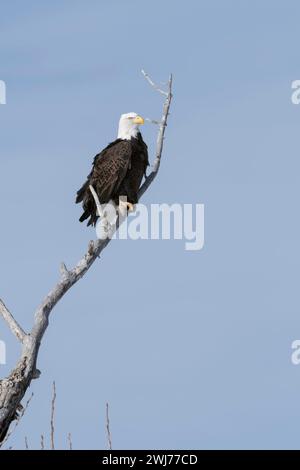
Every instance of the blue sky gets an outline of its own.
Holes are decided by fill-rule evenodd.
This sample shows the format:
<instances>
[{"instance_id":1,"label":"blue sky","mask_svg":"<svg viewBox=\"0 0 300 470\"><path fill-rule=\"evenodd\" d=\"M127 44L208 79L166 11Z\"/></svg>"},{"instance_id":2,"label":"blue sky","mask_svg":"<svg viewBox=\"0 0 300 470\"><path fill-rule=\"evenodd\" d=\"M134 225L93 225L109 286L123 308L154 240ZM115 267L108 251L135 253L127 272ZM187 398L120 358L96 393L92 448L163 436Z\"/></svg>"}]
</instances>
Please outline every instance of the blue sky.
<instances>
[{"instance_id":1,"label":"blue sky","mask_svg":"<svg viewBox=\"0 0 300 470\"><path fill-rule=\"evenodd\" d=\"M34 309L57 280L62 259L71 267L79 258L95 233L78 223L80 208L74 205L74 194L88 173L93 156L115 137L120 113L134 111L157 119L161 111L161 96L155 94L140 75L142 66L158 81L166 80L170 71L174 73L174 101L169 122L161 173L142 201L146 203L205 203L205 248L200 252L186 252L182 241L113 241L85 278L73 288L54 310L39 358L40 379L31 385L35 395L28 411L9 442L15 449L23 448L26 434L31 448L38 448L41 432L49 440L51 385L54 378L57 384L56 447L66 449L68 432L72 432L74 448L106 448L104 418L106 401L110 402L113 448L227 449L238 448L299 448L300 392L300 368L291 364L291 341L300 338L299 291L299 134L300 107L291 103L291 82L300 78L298 54L300 5L295 1L220 0L176 2L172 1L59 1L45 2L12 0L1 4L0 27L0 78L7 84L7 105L0 105L0 209L1 213L0 256L0 295L24 327L31 328ZM0 338L7 342L7 366L1 366L0 375L6 376L18 357L19 346L1 321ZM152 157L157 130L149 124L142 129Z\"/></svg>"}]
</instances>

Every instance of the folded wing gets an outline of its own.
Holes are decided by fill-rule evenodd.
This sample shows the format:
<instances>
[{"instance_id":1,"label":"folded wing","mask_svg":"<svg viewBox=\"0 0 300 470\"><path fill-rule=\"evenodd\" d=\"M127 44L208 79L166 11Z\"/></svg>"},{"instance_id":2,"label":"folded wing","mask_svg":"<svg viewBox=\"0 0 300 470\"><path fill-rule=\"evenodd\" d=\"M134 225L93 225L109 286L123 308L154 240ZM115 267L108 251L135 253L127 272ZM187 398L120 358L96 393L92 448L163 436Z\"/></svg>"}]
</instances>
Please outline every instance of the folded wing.
<instances>
[{"instance_id":1,"label":"folded wing","mask_svg":"<svg viewBox=\"0 0 300 470\"><path fill-rule=\"evenodd\" d=\"M92 170L86 181L77 193L76 203L82 203L84 212L79 220L82 222L88 218L88 225L95 225L98 217L97 214L96 204L88 186L92 185L97 193L100 203L104 204L115 198L118 193L118 190L126 174L131 162L131 156L132 148L129 141L124 140L117 140L107 147L94 158Z\"/></svg>"}]
</instances>

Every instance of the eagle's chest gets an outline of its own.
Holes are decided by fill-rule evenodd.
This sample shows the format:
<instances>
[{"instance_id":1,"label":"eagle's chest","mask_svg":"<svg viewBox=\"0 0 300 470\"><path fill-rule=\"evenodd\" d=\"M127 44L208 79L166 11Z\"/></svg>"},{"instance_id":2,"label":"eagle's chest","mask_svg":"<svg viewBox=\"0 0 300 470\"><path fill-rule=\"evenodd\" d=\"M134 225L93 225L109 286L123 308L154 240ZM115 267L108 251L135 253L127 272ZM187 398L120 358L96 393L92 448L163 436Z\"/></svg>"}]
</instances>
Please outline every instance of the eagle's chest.
<instances>
[{"instance_id":1,"label":"eagle's chest","mask_svg":"<svg viewBox=\"0 0 300 470\"><path fill-rule=\"evenodd\" d=\"M132 150L132 152L129 166L129 170L134 171L140 173L140 171L143 175L146 162L146 157L140 145L135 145Z\"/></svg>"}]
</instances>

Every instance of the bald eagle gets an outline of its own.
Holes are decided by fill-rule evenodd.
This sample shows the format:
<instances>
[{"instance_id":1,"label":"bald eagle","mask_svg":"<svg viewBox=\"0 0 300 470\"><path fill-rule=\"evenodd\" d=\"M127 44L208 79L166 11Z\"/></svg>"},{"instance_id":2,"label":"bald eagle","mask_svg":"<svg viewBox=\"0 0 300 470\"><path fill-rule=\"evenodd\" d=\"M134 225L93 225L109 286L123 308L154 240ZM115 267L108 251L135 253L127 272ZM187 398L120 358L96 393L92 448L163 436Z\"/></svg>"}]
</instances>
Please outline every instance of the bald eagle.
<instances>
[{"instance_id":1,"label":"bald eagle","mask_svg":"<svg viewBox=\"0 0 300 470\"><path fill-rule=\"evenodd\" d=\"M98 196L100 204L105 204L112 201L118 206L120 197L127 197L127 209L132 209L134 204L138 203L138 193L143 177L146 176L146 169L149 164L147 147L139 130L139 126L144 123L144 119L136 113L122 114L119 122L118 135L116 140L108 145L105 149L95 156L92 169L86 181L77 193L76 203L82 203L84 212L79 220L82 222L88 219L87 225L96 225L98 217L96 205L92 194L90 190L90 185L92 185Z\"/></svg>"}]
</instances>

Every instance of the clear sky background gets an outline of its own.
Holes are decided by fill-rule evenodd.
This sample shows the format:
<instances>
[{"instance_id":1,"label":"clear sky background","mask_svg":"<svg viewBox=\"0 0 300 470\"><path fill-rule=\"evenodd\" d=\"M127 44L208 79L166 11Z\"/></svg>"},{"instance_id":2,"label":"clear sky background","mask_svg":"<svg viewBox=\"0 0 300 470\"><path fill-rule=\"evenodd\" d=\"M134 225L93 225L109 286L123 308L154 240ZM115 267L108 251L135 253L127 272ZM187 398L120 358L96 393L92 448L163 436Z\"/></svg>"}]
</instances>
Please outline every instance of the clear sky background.
<instances>
[{"instance_id":1,"label":"clear sky background","mask_svg":"<svg viewBox=\"0 0 300 470\"><path fill-rule=\"evenodd\" d=\"M299 273L300 254L299 187L300 162L299 147L300 107L291 103L291 81L300 79L299 30L300 3L296 1L256 0L163 1L71 0L44 2L14 0L0 3L0 78L7 83L7 105L0 105L0 216L0 294L25 329L31 328L34 310L58 278L61 260L72 266L81 257L95 232L78 223L80 208L74 204L74 195L88 173L93 156L116 136L119 114L132 111L155 118L160 117L162 101L139 74L142 66L158 81L165 81L171 71L174 75L174 99L160 175L142 201L148 203L205 203L205 248L200 252L186 252L182 241L113 241L83 280L68 293L53 312L38 361L42 376L30 388L35 394L28 411L8 444L23 449L26 434L30 448L39 448L40 434L44 434L49 446L51 385L54 378L57 384L56 447L67 448L67 433L72 432L74 448L105 448L105 402L110 401L113 448L227 449L236 448L300 448L300 367L291 364L291 342L300 338ZM0 376L6 376L18 358L19 346L1 320L0 338L7 342L7 366L0 366ZM142 129L152 155L157 129L149 124Z\"/></svg>"}]
</instances>

